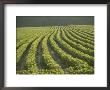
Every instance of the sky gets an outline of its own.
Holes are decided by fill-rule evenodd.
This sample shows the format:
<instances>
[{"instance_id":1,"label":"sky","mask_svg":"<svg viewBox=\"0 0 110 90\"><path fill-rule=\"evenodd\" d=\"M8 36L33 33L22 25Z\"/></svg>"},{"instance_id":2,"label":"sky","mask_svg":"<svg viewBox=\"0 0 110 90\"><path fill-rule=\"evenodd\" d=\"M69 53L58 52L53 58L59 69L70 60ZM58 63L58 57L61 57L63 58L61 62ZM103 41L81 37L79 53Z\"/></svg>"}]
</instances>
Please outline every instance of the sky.
<instances>
[{"instance_id":1,"label":"sky","mask_svg":"<svg viewBox=\"0 0 110 90\"><path fill-rule=\"evenodd\" d=\"M76 24L75 25L77 24L86 25L84 24L89 25L94 25L94 16L16 16L16 26L19 27L32 27L41 26L45 26L54 25L52 26L59 25L72 24Z\"/></svg>"}]
</instances>

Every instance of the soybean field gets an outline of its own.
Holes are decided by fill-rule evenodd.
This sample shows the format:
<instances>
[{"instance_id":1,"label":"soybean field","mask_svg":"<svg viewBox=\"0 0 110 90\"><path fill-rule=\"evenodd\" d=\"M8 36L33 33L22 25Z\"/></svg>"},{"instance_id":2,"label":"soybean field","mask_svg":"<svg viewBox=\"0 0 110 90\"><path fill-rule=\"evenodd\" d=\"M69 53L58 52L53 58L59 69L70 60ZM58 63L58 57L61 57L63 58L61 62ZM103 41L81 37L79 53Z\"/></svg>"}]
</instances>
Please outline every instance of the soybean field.
<instances>
[{"instance_id":1,"label":"soybean field","mask_svg":"<svg viewBox=\"0 0 110 90\"><path fill-rule=\"evenodd\" d=\"M48 26L30 27L17 27L16 30L16 74L94 74L95 67L94 66L95 61L94 52L94 25L75 25L72 24L68 25L52 26Z\"/></svg>"}]
</instances>

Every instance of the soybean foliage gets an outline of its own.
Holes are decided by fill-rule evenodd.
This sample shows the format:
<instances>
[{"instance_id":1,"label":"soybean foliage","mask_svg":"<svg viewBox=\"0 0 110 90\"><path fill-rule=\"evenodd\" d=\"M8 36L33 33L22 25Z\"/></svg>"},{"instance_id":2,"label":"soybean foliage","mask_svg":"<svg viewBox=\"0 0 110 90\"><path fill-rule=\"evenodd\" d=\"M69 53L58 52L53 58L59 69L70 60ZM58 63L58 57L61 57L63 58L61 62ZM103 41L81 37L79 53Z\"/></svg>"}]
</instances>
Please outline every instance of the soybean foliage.
<instances>
[{"instance_id":1,"label":"soybean foliage","mask_svg":"<svg viewBox=\"0 0 110 90\"><path fill-rule=\"evenodd\" d=\"M94 26L92 25L74 25L70 24L72 25L53 26L31 27L21 27L17 28L16 37L17 35L16 42L16 73L19 74L94 74L94 61L95 63L94 56Z\"/></svg>"}]
</instances>

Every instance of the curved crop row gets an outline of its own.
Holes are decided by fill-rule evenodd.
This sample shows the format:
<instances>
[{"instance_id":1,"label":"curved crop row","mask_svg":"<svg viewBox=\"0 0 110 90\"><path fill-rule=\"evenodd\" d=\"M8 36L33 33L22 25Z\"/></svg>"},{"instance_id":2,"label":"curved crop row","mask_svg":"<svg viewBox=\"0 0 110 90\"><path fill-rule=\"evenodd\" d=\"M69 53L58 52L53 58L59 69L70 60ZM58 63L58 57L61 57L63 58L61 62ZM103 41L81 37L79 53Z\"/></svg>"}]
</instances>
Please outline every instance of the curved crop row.
<instances>
[{"instance_id":1,"label":"curved crop row","mask_svg":"<svg viewBox=\"0 0 110 90\"><path fill-rule=\"evenodd\" d=\"M26 43L22 45L23 46L19 48L16 52L16 64L18 67L19 64L18 63L23 53L26 49L26 48L28 45L28 43Z\"/></svg>"},{"instance_id":2,"label":"curved crop row","mask_svg":"<svg viewBox=\"0 0 110 90\"><path fill-rule=\"evenodd\" d=\"M28 36L28 37L21 39L17 44L16 49L17 49L24 44L30 41L28 40L31 39L33 40L34 39L33 36ZM36 36L35 35L35 37L36 37Z\"/></svg>"},{"instance_id":3,"label":"curved crop row","mask_svg":"<svg viewBox=\"0 0 110 90\"><path fill-rule=\"evenodd\" d=\"M94 51L92 50L90 50L84 47L80 44L78 44L75 42L74 42L66 37L64 31L62 29L61 34L61 36L64 41L68 43L68 44L76 49L81 51L86 54L94 56Z\"/></svg>"},{"instance_id":4,"label":"curved crop row","mask_svg":"<svg viewBox=\"0 0 110 90\"><path fill-rule=\"evenodd\" d=\"M85 47L86 48L93 50L94 50L94 46L88 43L86 43L78 39L77 39L68 32L69 31L63 30L65 31L65 35L71 40L74 42L78 43Z\"/></svg>"},{"instance_id":5,"label":"curved crop row","mask_svg":"<svg viewBox=\"0 0 110 90\"><path fill-rule=\"evenodd\" d=\"M42 60L43 58L42 63L45 65L46 69L60 69L62 73L61 65L60 67L59 64L56 63L50 54L48 50L47 41L48 37L52 34L51 33L46 36L45 37L42 42Z\"/></svg>"},{"instance_id":6,"label":"curved crop row","mask_svg":"<svg viewBox=\"0 0 110 90\"><path fill-rule=\"evenodd\" d=\"M82 38L83 40L83 38L89 43L93 44L94 39L86 36L81 33L76 32L81 30L78 28L74 28L74 26L65 26L61 28L64 30L68 30L71 31L75 34L79 36L78 38Z\"/></svg>"},{"instance_id":7,"label":"curved crop row","mask_svg":"<svg viewBox=\"0 0 110 90\"><path fill-rule=\"evenodd\" d=\"M94 42L87 39L81 37L74 32L69 30L67 30L73 37L84 42L89 44L93 46L94 44Z\"/></svg>"},{"instance_id":8,"label":"curved crop row","mask_svg":"<svg viewBox=\"0 0 110 90\"><path fill-rule=\"evenodd\" d=\"M28 42L28 40L33 38L36 37L40 37L41 35L45 35L44 34L49 32L50 31L52 30L49 30L49 27L44 27L46 28L38 27L40 28L36 27L38 28L31 27L30 29L25 27L23 28L21 28L17 29L17 46L16 47L17 49L22 45ZM20 37L20 41L19 39ZM36 30L37 29L39 30ZM19 31L20 31L20 32L19 33ZM27 33L27 31L28 31L28 32Z\"/></svg>"},{"instance_id":9,"label":"curved crop row","mask_svg":"<svg viewBox=\"0 0 110 90\"><path fill-rule=\"evenodd\" d=\"M83 33L80 33L76 30L71 30L72 32L76 34L80 37L86 39L84 40L88 40L86 41L92 44L94 43L94 38L91 38L87 36L82 34Z\"/></svg>"},{"instance_id":10,"label":"curved crop row","mask_svg":"<svg viewBox=\"0 0 110 90\"><path fill-rule=\"evenodd\" d=\"M38 72L38 62L36 56L36 49L38 45L38 44L44 36L48 34L48 33L45 34L41 36L41 37L37 39L33 42L29 51L29 53L26 60L25 66L27 70L31 70L32 73Z\"/></svg>"},{"instance_id":11,"label":"curved crop row","mask_svg":"<svg viewBox=\"0 0 110 90\"><path fill-rule=\"evenodd\" d=\"M21 40L22 40L31 36L32 35L29 35L25 33L24 34L20 36L21 35L16 36L16 39L17 43L21 42Z\"/></svg>"},{"instance_id":12,"label":"curved crop row","mask_svg":"<svg viewBox=\"0 0 110 90\"><path fill-rule=\"evenodd\" d=\"M84 54L84 53L78 50L73 47L72 47L67 43L61 39L60 34L60 30L58 30L58 33L56 35L56 39L57 43L61 45L61 48L65 49L68 53L72 55L73 57L81 59L88 62L90 65L94 65L94 57L92 56L87 55L89 54Z\"/></svg>"},{"instance_id":13,"label":"curved crop row","mask_svg":"<svg viewBox=\"0 0 110 90\"><path fill-rule=\"evenodd\" d=\"M17 39L16 52L16 73L19 74L93 74L94 72L94 27L91 25L63 25L61 26L54 26L42 27L44 26L38 27L27 27L19 28L17 31L17 36L18 34L16 41Z\"/></svg>"},{"instance_id":14,"label":"curved crop row","mask_svg":"<svg viewBox=\"0 0 110 90\"><path fill-rule=\"evenodd\" d=\"M68 26L72 29L69 29L71 30L75 29L73 30L79 30L84 33L88 34L90 36L94 36L94 27L91 25L70 25Z\"/></svg>"},{"instance_id":15,"label":"curved crop row","mask_svg":"<svg viewBox=\"0 0 110 90\"><path fill-rule=\"evenodd\" d=\"M79 30L74 30L77 32L82 34L87 37L88 37L93 40L94 39L94 35L92 36L78 29Z\"/></svg>"},{"instance_id":16,"label":"curved crop row","mask_svg":"<svg viewBox=\"0 0 110 90\"><path fill-rule=\"evenodd\" d=\"M31 46L33 42L37 39L38 39L38 35L36 33L33 35L33 37L27 40L27 42L24 42L24 44L19 47L16 52L16 65L17 65L17 70L22 70L22 69L29 69L29 66L31 63L28 65L28 64L26 64L26 61L28 61L27 59L32 57L30 57L32 54L28 52L32 52L30 50L31 49ZM43 32L42 34L44 34ZM27 58L27 56L29 57ZM28 54L30 54L28 55ZM30 61L30 60L29 61Z\"/></svg>"},{"instance_id":17,"label":"curved crop row","mask_svg":"<svg viewBox=\"0 0 110 90\"><path fill-rule=\"evenodd\" d=\"M35 54L36 52L36 48L38 44L38 42L39 38L38 40L36 39L32 44L28 54L26 58L25 66L27 70L29 70L36 71L38 68L36 62L36 58Z\"/></svg>"},{"instance_id":18,"label":"curved crop row","mask_svg":"<svg viewBox=\"0 0 110 90\"><path fill-rule=\"evenodd\" d=\"M19 41L32 35L28 33L30 32L27 32L21 28L17 28L16 34L17 34L16 38L18 44L19 42ZM19 33L19 31L20 31L20 32Z\"/></svg>"},{"instance_id":19,"label":"curved crop row","mask_svg":"<svg viewBox=\"0 0 110 90\"><path fill-rule=\"evenodd\" d=\"M36 37L30 39L29 40L17 49L16 54L16 63L18 63L18 62L26 49L28 45L36 39Z\"/></svg>"},{"instance_id":20,"label":"curved crop row","mask_svg":"<svg viewBox=\"0 0 110 90\"><path fill-rule=\"evenodd\" d=\"M35 35L36 35L36 30L33 30L32 26L31 28L29 27L19 27L21 28L17 28L16 35L17 33L16 39L17 37L17 43L19 43L19 41L25 38L27 38L31 36L31 37ZM37 28L36 27L36 29L37 29ZM37 30L37 32L38 32L38 31Z\"/></svg>"},{"instance_id":21,"label":"curved crop row","mask_svg":"<svg viewBox=\"0 0 110 90\"><path fill-rule=\"evenodd\" d=\"M53 38L54 38L54 35L58 32L56 32L50 36L49 41L50 44L54 51L58 54L61 59L61 63L62 61L64 65L65 64L66 67L69 68L71 66L75 68L80 67L78 66L87 67L88 69L89 65L86 63L88 62L85 62L77 58L74 58L70 55L65 52L60 48L59 47L56 43ZM82 67L82 69L83 69L83 68Z\"/></svg>"},{"instance_id":22,"label":"curved crop row","mask_svg":"<svg viewBox=\"0 0 110 90\"><path fill-rule=\"evenodd\" d=\"M80 31L87 33L89 35L93 36L94 34L94 27L91 25L77 25L76 28L80 29Z\"/></svg>"}]
</instances>

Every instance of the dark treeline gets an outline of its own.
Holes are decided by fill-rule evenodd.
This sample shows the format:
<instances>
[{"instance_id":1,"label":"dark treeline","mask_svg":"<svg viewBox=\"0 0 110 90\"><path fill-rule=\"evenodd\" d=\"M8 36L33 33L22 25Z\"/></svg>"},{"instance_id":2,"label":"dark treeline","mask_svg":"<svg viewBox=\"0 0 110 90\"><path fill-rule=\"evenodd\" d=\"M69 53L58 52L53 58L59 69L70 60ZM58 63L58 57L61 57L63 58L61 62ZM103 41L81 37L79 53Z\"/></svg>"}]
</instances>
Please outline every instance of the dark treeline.
<instances>
[{"instance_id":1,"label":"dark treeline","mask_svg":"<svg viewBox=\"0 0 110 90\"><path fill-rule=\"evenodd\" d=\"M86 25L84 24L89 25L94 25L94 16L16 16L16 26L19 27L29 27L44 26L48 26L53 25L51 26L60 25L64 25L67 24L65 25L70 24L77 24Z\"/></svg>"}]
</instances>

